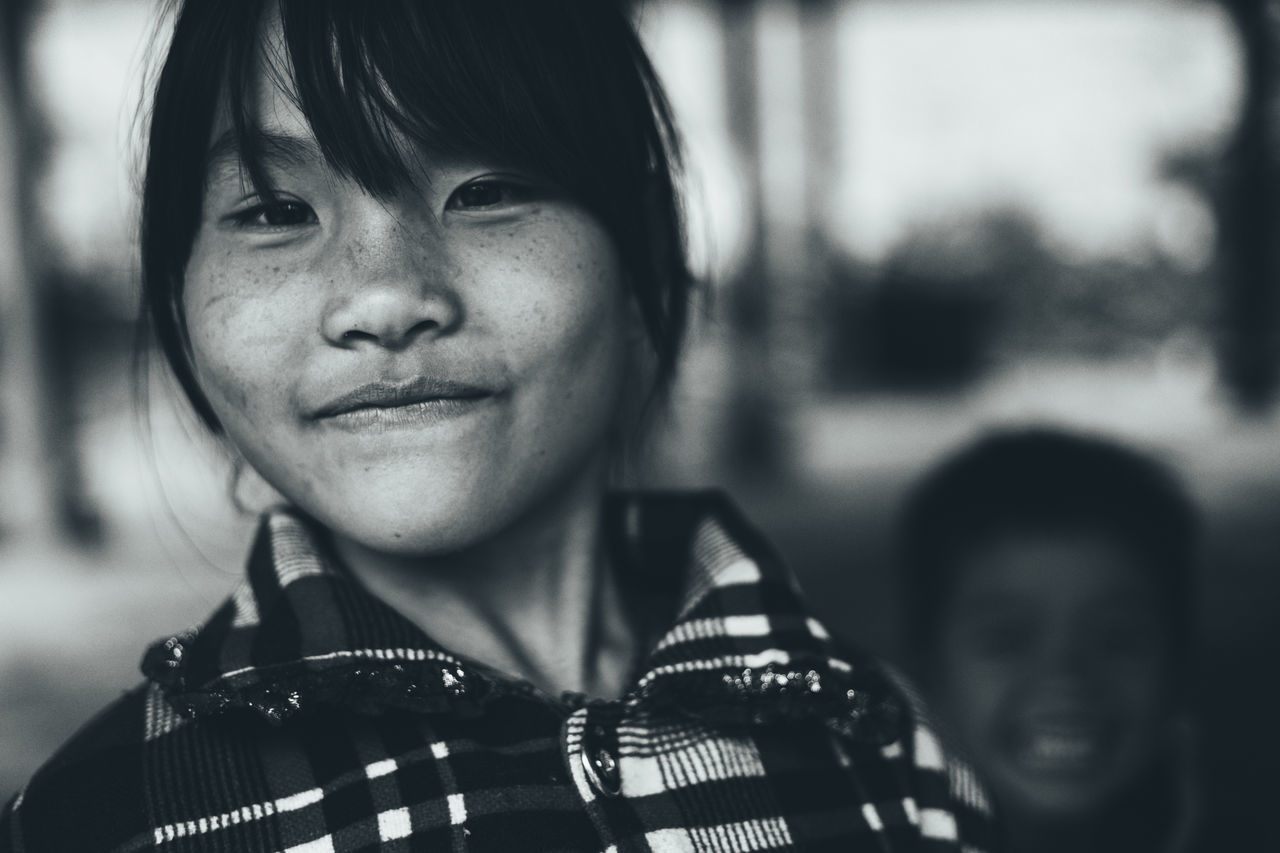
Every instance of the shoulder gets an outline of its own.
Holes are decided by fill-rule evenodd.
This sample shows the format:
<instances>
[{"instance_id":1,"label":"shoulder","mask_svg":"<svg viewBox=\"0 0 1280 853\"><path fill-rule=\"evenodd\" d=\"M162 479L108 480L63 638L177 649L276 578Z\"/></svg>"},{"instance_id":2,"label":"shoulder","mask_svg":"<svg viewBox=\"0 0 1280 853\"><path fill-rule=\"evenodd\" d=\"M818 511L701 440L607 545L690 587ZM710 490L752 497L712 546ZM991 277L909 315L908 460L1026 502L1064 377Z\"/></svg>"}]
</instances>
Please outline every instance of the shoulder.
<instances>
[{"instance_id":1,"label":"shoulder","mask_svg":"<svg viewBox=\"0 0 1280 853\"><path fill-rule=\"evenodd\" d=\"M145 815L148 745L166 729L180 724L154 687L145 685L132 689L95 716L41 768L0 814L0 851L93 850L129 849L148 824Z\"/></svg>"},{"instance_id":2,"label":"shoulder","mask_svg":"<svg viewBox=\"0 0 1280 853\"><path fill-rule=\"evenodd\" d=\"M967 853L988 853L998 847L992 802L977 775L967 763L946 748L938 736L921 696L912 683L893 667L881 663L879 667L906 711L906 716L898 738L880 749L881 756L906 789L901 804L905 819L917 826L921 835L928 840L956 844Z\"/></svg>"}]
</instances>

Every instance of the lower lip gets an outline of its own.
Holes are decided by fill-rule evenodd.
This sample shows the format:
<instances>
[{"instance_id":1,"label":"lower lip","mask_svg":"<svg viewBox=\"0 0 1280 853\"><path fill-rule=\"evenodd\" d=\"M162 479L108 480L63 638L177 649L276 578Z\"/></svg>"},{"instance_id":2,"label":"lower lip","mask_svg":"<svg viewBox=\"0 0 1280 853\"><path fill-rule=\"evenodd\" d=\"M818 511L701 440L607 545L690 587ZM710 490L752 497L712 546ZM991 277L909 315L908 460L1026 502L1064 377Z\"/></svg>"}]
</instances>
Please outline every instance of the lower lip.
<instances>
[{"instance_id":1,"label":"lower lip","mask_svg":"<svg viewBox=\"0 0 1280 853\"><path fill-rule=\"evenodd\" d=\"M475 412L493 399L487 396L477 397L438 398L396 406L382 407L366 407L326 417L320 422L343 431L366 434L418 429L455 420Z\"/></svg>"}]
</instances>

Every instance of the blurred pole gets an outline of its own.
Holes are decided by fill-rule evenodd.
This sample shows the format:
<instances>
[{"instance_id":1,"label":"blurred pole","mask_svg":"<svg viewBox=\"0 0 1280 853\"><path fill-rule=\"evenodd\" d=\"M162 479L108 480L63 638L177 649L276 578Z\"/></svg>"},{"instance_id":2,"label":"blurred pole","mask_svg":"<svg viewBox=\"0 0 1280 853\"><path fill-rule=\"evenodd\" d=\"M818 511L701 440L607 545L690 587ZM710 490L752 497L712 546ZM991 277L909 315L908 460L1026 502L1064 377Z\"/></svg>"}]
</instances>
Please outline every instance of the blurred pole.
<instances>
[{"instance_id":1,"label":"blurred pole","mask_svg":"<svg viewBox=\"0 0 1280 853\"><path fill-rule=\"evenodd\" d=\"M767 329L775 405L784 416L781 428L783 455L795 449L788 427L801 417L816 388L822 337L816 310L823 248L820 242L822 191L815 182L821 177L826 113L824 95L832 88L822 13L826 4L799 0L776 0L762 4L758 25L761 51L758 69L760 83L761 203L764 231L764 267L768 280Z\"/></svg>"},{"instance_id":2,"label":"blurred pole","mask_svg":"<svg viewBox=\"0 0 1280 853\"><path fill-rule=\"evenodd\" d=\"M803 217L804 271L806 286L799 330L806 348L804 365L807 397L811 398L820 391L830 336L845 332L829 321L822 307L833 279L832 243L828 223L838 171L840 90L843 83L840 76L839 14L843 3L838 0L801 0L801 22L805 145Z\"/></svg>"},{"instance_id":3,"label":"blurred pole","mask_svg":"<svg viewBox=\"0 0 1280 853\"><path fill-rule=\"evenodd\" d=\"M823 215L835 157L834 91L836 50L833 0L724 0L723 8L731 131L752 171L750 243L743 273L735 283L729 299L737 351L735 393L731 408L733 441L728 454L733 469L770 477L784 472L792 448L790 425L816 391L825 339L817 302L826 279L828 250Z\"/></svg>"},{"instance_id":4,"label":"blurred pole","mask_svg":"<svg viewBox=\"0 0 1280 853\"><path fill-rule=\"evenodd\" d=\"M48 441L47 388L43 380L40 313L32 251L31 173L24 162L32 132L25 91L24 52L33 5L29 0L6 0L0 6L0 202L0 489L5 498L0 505L0 523L7 529L19 529L39 537L51 538L55 534L58 516L56 490L51 474L53 455Z\"/></svg>"},{"instance_id":5,"label":"blurred pole","mask_svg":"<svg viewBox=\"0 0 1280 853\"><path fill-rule=\"evenodd\" d=\"M758 22L761 4L756 0L723 0L720 6L725 43L724 59L729 131L746 167L746 246L740 275L728 285L725 300L733 350L729 421L724 461L732 475L765 475L775 472L780 465L781 447L779 413L776 401L769 327L771 284L765 264L765 233L762 211L761 125Z\"/></svg>"},{"instance_id":6,"label":"blurred pole","mask_svg":"<svg viewBox=\"0 0 1280 853\"><path fill-rule=\"evenodd\" d=\"M1243 47L1246 88L1240 123L1226 158L1226 178L1221 205L1226 331L1222 354L1223 378L1246 409L1264 410L1273 402L1280 377L1280 285L1276 251L1280 230L1276 199L1280 137L1274 124L1279 120L1277 48L1278 23L1276 6L1268 0L1222 0L1231 14Z\"/></svg>"}]
</instances>

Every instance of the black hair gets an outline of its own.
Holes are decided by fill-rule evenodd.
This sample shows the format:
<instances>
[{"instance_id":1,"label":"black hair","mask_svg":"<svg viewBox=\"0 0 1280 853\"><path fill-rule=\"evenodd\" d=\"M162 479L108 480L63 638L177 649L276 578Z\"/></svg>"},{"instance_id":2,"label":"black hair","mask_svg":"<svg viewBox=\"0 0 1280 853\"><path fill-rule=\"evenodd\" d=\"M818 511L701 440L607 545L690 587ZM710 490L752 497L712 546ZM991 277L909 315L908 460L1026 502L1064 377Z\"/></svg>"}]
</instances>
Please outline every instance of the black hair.
<instances>
[{"instance_id":1,"label":"black hair","mask_svg":"<svg viewBox=\"0 0 1280 853\"><path fill-rule=\"evenodd\" d=\"M1188 654L1191 643L1192 579L1198 535L1198 513L1172 472L1155 460L1108 440L1046 428L995 432L956 453L926 475L908 497L897 523L898 560L904 597L908 650L920 670L926 670L936 655L939 626L959 582L959 565L971 551L1001 537L1026 533L1097 533L1125 548L1151 580L1175 657Z\"/></svg>"},{"instance_id":2,"label":"black hair","mask_svg":"<svg viewBox=\"0 0 1280 853\"><path fill-rule=\"evenodd\" d=\"M253 122L254 71L263 65L289 80L325 158L336 171L378 196L412 184L415 152L405 150L405 143L428 152L482 156L544 177L593 214L613 240L654 352L654 393L669 388L687 319L690 286L677 182L680 150L669 106L621 0L381 0L177 0L173 35L155 90L150 119L141 222L142 310L188 398L204 422L218 432L218 421L195 378L189 355L181 300L184 274L200 220L210 137L220 110L228 109L247 177L262 195L271 196ZM271 9L278 9L286 57L264 56L263 21Z\"/></svg>"}]
</instances>

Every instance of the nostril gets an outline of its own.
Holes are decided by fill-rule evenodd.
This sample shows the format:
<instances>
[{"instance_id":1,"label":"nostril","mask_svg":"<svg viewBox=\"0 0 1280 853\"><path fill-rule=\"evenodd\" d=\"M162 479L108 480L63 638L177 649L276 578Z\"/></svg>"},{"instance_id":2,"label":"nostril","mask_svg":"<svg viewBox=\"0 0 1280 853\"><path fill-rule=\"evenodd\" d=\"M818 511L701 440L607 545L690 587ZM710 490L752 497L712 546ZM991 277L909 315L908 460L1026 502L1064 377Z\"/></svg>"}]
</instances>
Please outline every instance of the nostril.
<instances>
[{"instance_id":1,"label":"nostril","mask_svg":"<svg viewBox=\"0 0 1280 853\"><path fill-rule=\"evenodd\" d=\"M341 344L350 346L365 343L371 343L392 347L402 345L414 339L421 334L428 334L443 327L441 323L431 318L425 318L405 328L390 328L374 331L353 327L341 332Z\"/></svg>"},{"instance_id":2,"label":"nostril","mask_svg":"<svg viewBox=\"0 0 1280 853\"><path fill-rule=\"evenodd\" d=\"M379 338L376 334L356 328L345 330L341 336L343 343L354 343L364 341L375 341Z\"/></svg>"},{"instance_id":3,"label":"nostril","mask_svg":"<svg viewBox=\"0 0 1280 853\"><path fill-rule=\"evenodd\" d=\"M411 338L421 333L434 331L442 327L440 322L432 318L425 318L414 324L406 333L406 338Z\"/></svg>"},{"instance_id":4,"label":"nostril","mask_svg":"<svg viewBox=\"0 0 1280 853\"><path fill-rule=\"evenodd\" d=\"M325 315L321 319L321 334L331 345L352 349L370 346L397 349L410 345L414 340L448 333L461 321L462 311L452 298L439 298L433 295L423 298L411 295L406 288L395 290L386 285L366 289L353 296L342 296L326 307Z\"/></svg>"}]
</instances>

